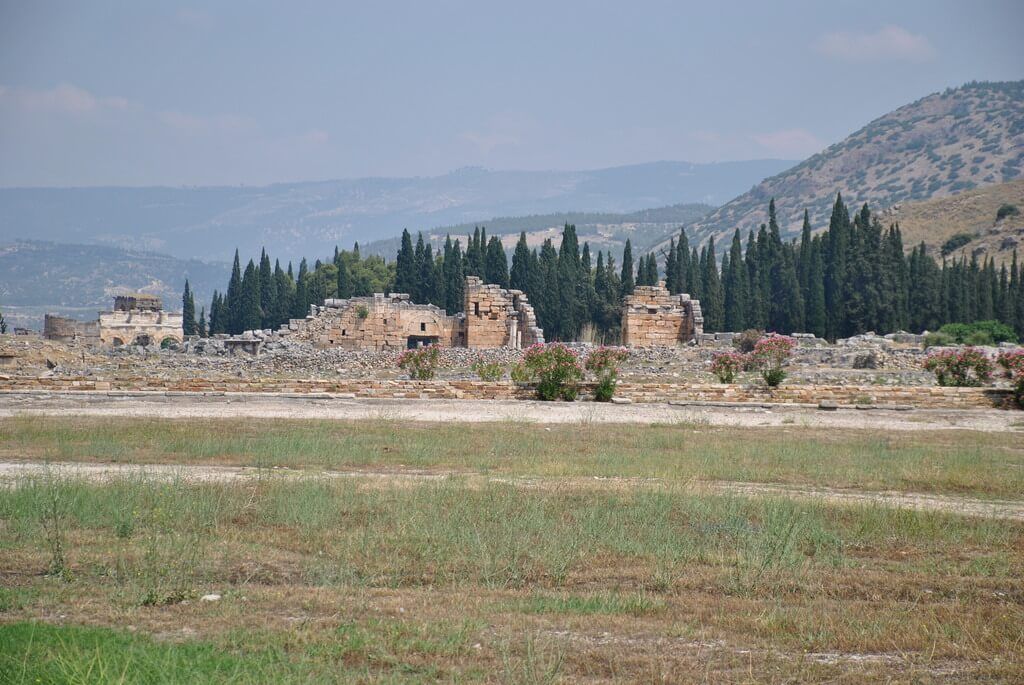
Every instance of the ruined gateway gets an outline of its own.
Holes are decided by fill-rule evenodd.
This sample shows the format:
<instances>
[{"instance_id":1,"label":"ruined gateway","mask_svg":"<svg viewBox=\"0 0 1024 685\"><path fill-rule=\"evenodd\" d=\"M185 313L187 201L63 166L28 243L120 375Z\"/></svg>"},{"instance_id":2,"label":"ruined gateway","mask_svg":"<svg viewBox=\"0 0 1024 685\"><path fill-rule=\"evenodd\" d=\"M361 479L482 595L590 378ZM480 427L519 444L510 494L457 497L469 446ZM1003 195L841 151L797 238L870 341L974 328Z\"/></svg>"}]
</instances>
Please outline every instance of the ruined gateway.
<instances>
[{"instance_id":1,"label":"ruined gateway","mask_svg":"<svg viewBox=\"0 0 1024 685\"><path fill-rule=\"evenodd\" d=\"M436 305L412 303L407 294L384 294L346 299L327 299L323 306L312 305L311 315L305 319L291 320L280 332L325 347L378 351L410 348L432 344L447 347L466 347L474 349L505 347L516 349L544 342L543 332L537 325L534 311L525 294L517 290L508 290L493 284L483 284L478 277L468 277L465 282L464 313L449 315Z\"/></svg>"},{"instance_id":2,"label":"ruined gateway","mask_svg":"<svg viewBox=\"0 0 1024 685\"><path fill-rule=\"evenodd\" d=\"M164 311L160 297L142 293L115 296L113 311L100 312L98 320L85 322L50 314L46 315L44 321L44 338L66 342L77 341L108 346L165 344L170 341L181 343L184 339L182 314Z\"/></svg>"},{"instance_id":3,"label":"ruined gateway","mask_svg":"<svg viewBox=\"0 0 1024 685\"><path fill-rule=\"evenodd\" d=\"M407 294L375 294L371 297L326 300L323 306L312 306L311 314L305 319L294 319L281 328L280 334L312 342L318 346L358 350L396 350L428 345L477 349L505 347L517 349L544 342L544 333L537 325L533 308L522 291L505 289L493 284L483 284L478 277L467 277L465 286L464 313L449 315L442 309L433 305L412 303ZM673 295L660 283L656 286L640 286L623 299L622 320L622 340L624 345L638 347L672 346L690 341L703 332L703 320L699 302L686 294Z\"/></svg>"}]
</instances>

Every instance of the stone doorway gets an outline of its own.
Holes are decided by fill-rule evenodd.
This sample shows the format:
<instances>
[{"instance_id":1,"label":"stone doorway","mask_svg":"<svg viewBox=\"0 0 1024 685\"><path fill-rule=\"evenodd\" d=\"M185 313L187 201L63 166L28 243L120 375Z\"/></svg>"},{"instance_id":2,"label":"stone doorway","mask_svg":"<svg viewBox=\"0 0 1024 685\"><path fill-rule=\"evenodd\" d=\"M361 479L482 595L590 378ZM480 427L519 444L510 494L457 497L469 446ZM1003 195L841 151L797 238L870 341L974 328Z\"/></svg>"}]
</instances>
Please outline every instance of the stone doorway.
<instances>
[{"instance_id":1,"label":"stone doorway","mask_svg":"<svg viewBox=\"0 0 1024 685\"><path fill-rule=\"evenodd\" d=\"M439 344L439 336L408 336L407 341L407 349L414 349L430 345Z\"/></svg>"}]
</instances>

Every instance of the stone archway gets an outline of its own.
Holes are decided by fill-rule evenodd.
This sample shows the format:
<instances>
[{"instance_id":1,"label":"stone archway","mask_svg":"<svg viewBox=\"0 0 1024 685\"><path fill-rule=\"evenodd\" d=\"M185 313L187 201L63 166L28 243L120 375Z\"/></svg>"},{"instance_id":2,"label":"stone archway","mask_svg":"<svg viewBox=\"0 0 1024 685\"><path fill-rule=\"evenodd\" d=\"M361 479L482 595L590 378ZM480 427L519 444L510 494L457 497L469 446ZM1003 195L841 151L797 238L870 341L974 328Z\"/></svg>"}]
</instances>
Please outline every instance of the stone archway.
<instances>
[{"instance_id":1,"label":"stone archway","mask_svg":"<svg viewBox=\"0 0 1024 685\"><path fill-rule=\"evenodd\" d=\"M152 344L152 337L147 334L141 334L136 336L133 342L133 345L141 346L146 347Z\"/></svg>"},{"instance_id":2,"label":"stone archway","mask_svg":"<svg viewBox=\"0 0 1024 685\"><path fill-rule=\"evenodd\" d=\"M119 347L124 345L124 341L119 337L114 337L112 340L112 345L115 347Z\"/></svg>"}]
</instances>

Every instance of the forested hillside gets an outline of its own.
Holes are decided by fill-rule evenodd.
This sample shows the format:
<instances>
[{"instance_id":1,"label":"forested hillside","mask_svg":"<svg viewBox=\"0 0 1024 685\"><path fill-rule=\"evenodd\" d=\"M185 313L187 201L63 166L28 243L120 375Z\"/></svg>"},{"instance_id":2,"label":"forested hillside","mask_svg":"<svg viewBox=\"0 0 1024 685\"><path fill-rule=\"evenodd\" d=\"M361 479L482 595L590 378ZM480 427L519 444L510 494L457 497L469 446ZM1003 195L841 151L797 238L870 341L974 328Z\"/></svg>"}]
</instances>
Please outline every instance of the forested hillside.
<instances>
[{"instance_id":1,"label":"forested hillside","mask_svg":"<svg viewBox=\"0 0 1024 685\"><path fill-rule=\"evenodd\" d=\"M780 208L778 220L782 237L791 237L799 233L805 208L814 226L826 224L836 192L842 191L853 207L866 203L879 209L901 202L947 196L976 187L1014 180L1024 175L1024 81L998 83L972 83L923 98L880 117L844 139L790 169L769 178L723 206L693 226L693 236L703 241L712 234L719 242L737 228L744 234L763 222L763 207L774 197Z\"/></svg>"}]
</instances>

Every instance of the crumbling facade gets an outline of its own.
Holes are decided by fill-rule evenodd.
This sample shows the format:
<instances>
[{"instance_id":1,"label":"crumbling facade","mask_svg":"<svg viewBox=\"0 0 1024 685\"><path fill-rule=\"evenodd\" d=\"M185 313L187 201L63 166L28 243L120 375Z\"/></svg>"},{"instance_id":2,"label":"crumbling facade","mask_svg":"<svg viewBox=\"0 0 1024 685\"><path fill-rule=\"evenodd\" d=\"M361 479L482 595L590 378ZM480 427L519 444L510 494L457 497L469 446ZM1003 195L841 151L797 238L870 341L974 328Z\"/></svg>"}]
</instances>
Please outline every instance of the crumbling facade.
<instances>
[{"instance_id":1,"label":"crumbling facade","mask_svg":"<svg viewBox=\"0 0 1024 685\"><path fill-rule=\"evenodd\" d=\"M535 314L524 293L517 290L507 290L491 284L483 284L479 278L468 277L465 284L464 313L449 315L436 305L412 303L408 294L375 294L370 297L326 300L322 306L313 305L309 318L290 321L280 333L297 336L324 347L380 351L405 349L428 345L447 347L468 347L477 349L503 347L518 348L544 341L543 332L537 327Z\"/></svg>"},{"instance_id":2,"label":"crumbling facade","mask_svg":"<svg viewBox=\"0 0 1024 685\"><path fill-rule=\"evenodd\" d=\"M130 345L162 345L170 341L180 343L184 340L182 314L164 311L159 296L138 293L116 296L113 311L100 312L98 320L85 322L50 314L46 315L44 321L44 338L66 342L75 341L113 346Z\"/></svg>"},{"instance_id":3,"label":"crumbling facade","mask_svg":"<svg viewBox=\"0 0 1024 685\"><path fill-rule=\"evenodd\" d=\"M474 349L505 347L517 349L544 342L543 331L538 327L533 307L529 304L526 294L518 290L507 290L493 284L484 284L478 277L467 277L465 284L465 346Z\"/></svg>"},{"instance_id":4,"label":"crumbling facade","mask_svg":"<svg viewBox=\"0 0 1024 685\"><path fill-rule=\"evenodd\" d=\"M632 294L623 298L623 305L621 331L623 345L638 347L672 346L693 340L703 332L703 318L699 301L691 298L688 294L670 294L662 281L656 286L637 286Z\"/></svg>"}]
</instances>

